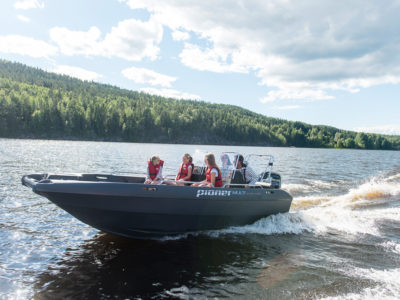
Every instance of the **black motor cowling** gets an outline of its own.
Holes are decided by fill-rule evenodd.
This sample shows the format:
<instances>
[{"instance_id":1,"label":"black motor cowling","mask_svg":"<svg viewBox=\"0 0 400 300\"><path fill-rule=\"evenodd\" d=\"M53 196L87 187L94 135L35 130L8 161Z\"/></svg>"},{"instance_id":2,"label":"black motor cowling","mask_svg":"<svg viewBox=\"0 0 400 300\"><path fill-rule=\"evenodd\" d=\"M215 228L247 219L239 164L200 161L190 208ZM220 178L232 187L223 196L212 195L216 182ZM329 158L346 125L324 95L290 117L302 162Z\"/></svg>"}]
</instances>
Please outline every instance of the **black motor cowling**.
<instances>
[{"instance_id":1,"label":"black motor cowling","mask_svg":"<svg viewBox=\"0 0 400 300\"><path fill-rule=\"evenodd\" d=\"M273 172L271 172L271 187L279 189L281 186L281 178L280 174ZM265 172L261 177L259 181L268 182L269 182L269 172Z\"/></svg>"}]
</instances>

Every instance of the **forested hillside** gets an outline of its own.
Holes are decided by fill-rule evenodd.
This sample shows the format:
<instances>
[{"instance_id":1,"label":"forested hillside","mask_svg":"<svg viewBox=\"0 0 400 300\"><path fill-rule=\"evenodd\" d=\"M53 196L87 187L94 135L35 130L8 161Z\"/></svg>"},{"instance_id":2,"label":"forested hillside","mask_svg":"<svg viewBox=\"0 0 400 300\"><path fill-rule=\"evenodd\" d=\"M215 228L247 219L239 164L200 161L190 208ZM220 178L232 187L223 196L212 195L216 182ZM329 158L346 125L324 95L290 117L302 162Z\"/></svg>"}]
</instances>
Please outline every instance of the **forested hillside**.
<instances>
[{"instance_id":1,"label":"forested hillside","mask_svg":"<svg viewBox=\"0 0 400 300\"><path fill-rule=\"evenodd\" d=\"M292 122L264 116L236 106L209 103L200 101L180 100L170 99L122 89L107 85L82 81L66 76L51 73L17 63L0 60L0 137L46 138L146 142L251 145L350 148L375 149L393 149L400 150L400 137L350 132L327 126L314 126L299 122Z\"/></svg>"}]
</instances>

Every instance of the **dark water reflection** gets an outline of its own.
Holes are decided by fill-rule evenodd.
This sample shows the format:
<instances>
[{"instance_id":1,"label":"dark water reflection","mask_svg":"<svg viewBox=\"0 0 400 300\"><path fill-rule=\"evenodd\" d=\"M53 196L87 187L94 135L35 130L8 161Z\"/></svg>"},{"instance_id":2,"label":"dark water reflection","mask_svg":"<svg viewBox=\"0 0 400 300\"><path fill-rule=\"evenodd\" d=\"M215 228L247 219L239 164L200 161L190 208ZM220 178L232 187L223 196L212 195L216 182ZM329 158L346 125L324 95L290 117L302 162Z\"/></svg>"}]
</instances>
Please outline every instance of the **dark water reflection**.
<instances>
[{"instance_id":1,"label":"dark water reflection","mask_svg":"<svg viewBox=\"0 0 400 300\"><path fill-rule=\"evenodd\" d=\"M107 234L100 234L73 249L66 249L62 259L50 265L48 269L37 276L34 299L206 299L210 298L261 299L282 299L307 298L320 299L322 294L327 297L345 293L352 293L358 289L362 290L380 286L369 278L354 277L345 262L351 262L352 268L369 269L380 265L382 270L400 267L396 254L390 253L380 257L376 255L376 246L380 241L367 236L362 240L355 241L342 239L339 235L332 234L321 238L317 243L312 234L296 235L281 235L261 236L257 234L239 235L226 235L216 238L202 235L190 236L185 239L164 241L126 239Z\"/></svg>"},{"instance_id":2,"label":"dark water reflection","mask_svg":"<svg viewBox=\"0 0 400 300\"><path fill-rule=\"evenodd\" d=\"M124 299L128 298L211 297L231 297L235 294L244 296L241 291L223 287L233 286L245 283L256 282L256 278L251 278L260 266L260 261L251 244L245 243L246 239L236 241L232 239L215 239L207 237L190 237L186 239L170 241L132 240L105 234L97 237L77 249L67 249L62 261L60 261L38 277L39 281L35 285L35 298L40 299L69 298L111 298ZM281 249L276 246L265 250L265 258L276 256Z\"/></svg>"}]
</instances>

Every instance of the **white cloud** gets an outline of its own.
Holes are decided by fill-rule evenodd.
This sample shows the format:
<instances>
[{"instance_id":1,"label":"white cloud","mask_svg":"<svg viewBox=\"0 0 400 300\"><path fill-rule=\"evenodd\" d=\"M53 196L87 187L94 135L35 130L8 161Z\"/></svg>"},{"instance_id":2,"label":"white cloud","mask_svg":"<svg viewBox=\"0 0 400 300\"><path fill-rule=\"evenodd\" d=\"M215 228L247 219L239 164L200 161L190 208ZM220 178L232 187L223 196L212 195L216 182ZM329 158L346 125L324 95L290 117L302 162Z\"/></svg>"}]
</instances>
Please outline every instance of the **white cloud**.
<instances>
[{"instance_id":1,"label":"white cloud","mask_svg":"<svg viewBox=\"0 0 400 300\"><path fill-rule=\"evenodd\" d=\"M231 65L228 61L229 57L222 52L220 52L215 49L208 49L202 50L199 46L189 43L185 43L184 49L179 56L183 64L196 70L218 72L216 73L234 72L247 73L246 69L240 66Z\"/></svg>"},{"instance_id":2,"label":"white cloud","mask_svg":"<svg viewBox=\"0 0 400 300\"><path fill-rule=\"evenodd\" d=\"M289 110L301 108L301 106L299 105L287 105L285 106L277 106L273 107L274 109L281 110Z\"/></svg>"},{"instance_id":3,"label":"white cloud","mask_svg":"<svg viewBox=\"0 0 400 300\"><path fill-rule=\"evenodd\" d=\"M400 125L391 124L391 125L372 126L368 127L360 127L354 128L354 131L361 132L376 133L381 134L396 135L400 135Z\"/></svg>"},{"instance_id":4,"label":"white cloud","mask_svg":"<svg viewBox=\"0 0 400 300\"><path fill-rule=\"evenodd\" d=\"M93 26L87 32L83 31L72 31L66 28L62 27L55 27L50 30L50 38L59 46L61 53L68 56L75 55L98 55L102 52L99 38L100 40L101 33L98 28Z\"/></svg>"},{"instance_id":5,"label":"white cloud","mask_svg":"<svg viewBox=\"0 0 400 300\"><path fill-rule=\"evenodd\" d=\"M189 39L190 38L190 34L187 32L182 31L178 30L174 30L176 31L172 32L172 36L174 40L179 41L184 41Z\"/></svg>"},{"instance_id":6,"label":"white cloud","mask_svg":"<svg viewBox=\"0 0 400 300\"><path fill-rule=\"evenodd\" d=\"M0 52L16 54L38 58L47 58L51 56L56 55L58 50L57 48L43 41L34 39L33 38L17 35L9 35L5 36L0 36Z\"/></svg>"},{"instance_id":7,"label":"white cloud","mask_svg":"<svg viewBox=\"0 0 400 300\"><path fill-rule=\"evenodd\" d=\"M27 10L36 8L40 8L43 9L44 7L44 3L43 1L35 0L22 0L20 1L16 1L14 4L14 8L16 9Z\"/></svg>"},{"instance_id":8,"label":"white cloud","mask_svg":"<svg viewBox=\"0 0 400 300\"><path fill-rule=\"evenodd\" d=\"M89 71L85 69L78 67L71 66L65 65L60 65L55 68L55 69L49 71L78 78L82 80L93 81L97 80L103 76L95 72Z\"/></svg>"},{"instance_id":9,"label":"white cloud","mask_svg":"<svg viewBox=\"0 0 400 300\"><path fill-rule=\"evenodd\" d=\"M188 99L197 100L201 99L201 97L197 95L188 93L181 92L177 90L171 89L165 89L147 88L143 88L139 90L145 93L156 95L169 98L182 99Z\"/></svg>"},{"instance_id":10,"label":"white cloud","mask_svg":"<svg viewBox=\"0 0 400 300\"><path fill-rule=\"evenodd\" d=\"M101 39L101 33L99 29L93 26L87 31L73 31L63 27L55 27L50 30L50 36L53 41L58 44L62 53L66 55L106 56L107 57L119 57L131 61L139 61L146 57L152 60L156 59L160 50L158 45L161 41L163 33L163 28L154 18L146 22L142 22L134 19L130 19L119 22L117 26L112 28L110 32L105 35L104 39Z\"/></svg>"},{"instance_id":11,"label":"white cloud","mask_svg":"<svg viewBox=\"0 0 400 300\"><path fill-rule=\"evenodd\" d=\"M158 73L152 70L147 69L143 68L130 67L130 68L125 69L121 72L125 77L137 83L144 84L159 85L163 87L171 87L171 82L175 82L177 78Z\"/></svg>"},{"instance_id":12,"label":"white cloud","mask_svg":"<svg viewBox=\"0 0 400 300\"><path fill-rule=\"evenodd\" d=\"M17 18L21 21L26 23L30 22L30 19L27 17L23 15L19 14L18 16L17 14Z\"/></svg>"},{"instance_id":13,"label":"white cloud","mask_svg":"<svg viewBox=\"0 0 400 300\"><path fill-rule=\"evenodd\" d=\"M185 44L184 48L179 57L183 64L198 70L217 72L252 72L260 78L260 83L276 91L266 96L267 101L283 99L311 100L330 99L332 91L341 90L354 93L364 88L382 84L398 84L400 80L400 38L398 40L400 24L400 2L395 0L387 1L384 6L380 2L344 1L331 2L278 0L263 1L259 0L238 1L222 0L217 2L210 0L126 0L131 9L144 8L150 12L152 17L173 31L191 32L199 39L198 43Z\"/></svg>"},{"instance_id":14,"label":"white cloud","mask_svg":"<svg viewBox=\"0 0 400 300\"><path fill-rule=\"evenodd\" d=\"M266 97L260 99L260 102L265 103L274 102L274 101L286 99L287 100L292 99L296 100L303 99L311 101L318 99L319 100L328 99L332 99L333 97L326 94L324 90L316 88L312 86L302 85L298 85L296 86L292 84L282 84L280 85L275 85L281 89L279 89L268 92Z\"/></svg>"},{"instance_id":15,"label":"white cloud","mask_svg":"<svg viewBox=\"0 0 400 300\"><path fill-rule=\"evenodd\" d=\"M112 56L118 56L131 61L138 61L146 57L150 58L152 60L156 59L160 50L158 45L161 41L163 34L163 29L156 19L152 18L147 22L143 22L133 19L126 20L119 22L117 27L113 27L110 33L106 35L105 39L102 43L105 55Z\"/></svg>"}]
</instances>

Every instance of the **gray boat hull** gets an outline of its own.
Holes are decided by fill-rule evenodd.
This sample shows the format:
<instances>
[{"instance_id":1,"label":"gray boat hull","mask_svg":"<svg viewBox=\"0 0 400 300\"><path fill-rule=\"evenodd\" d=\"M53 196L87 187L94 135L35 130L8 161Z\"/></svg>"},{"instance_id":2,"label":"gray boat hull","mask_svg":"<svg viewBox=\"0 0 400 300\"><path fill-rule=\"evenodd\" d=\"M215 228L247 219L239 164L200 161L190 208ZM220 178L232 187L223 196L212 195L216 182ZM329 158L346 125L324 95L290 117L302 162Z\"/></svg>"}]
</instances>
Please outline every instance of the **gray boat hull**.
<instances>
[{"instance_id":1,"label":"gray boat hull","mask_svg":"<svg viewBox=\"0 0 400 300\"><path fill-rule=\"evenodd\" d=\"M84 181L81 176L78 181L65 176L57 175L56 179L39 180L41 174L35 174L22 177L23 184L31 187L34 192L47 198L52 202L86 224L108 233L137 238L148 238L179 234L196 231L220 229L232 226L240 226L252 223L261 218L274 214L288 212L293 198L284 190L265 188L213 188L182 186L158 185L146 185L136 182L128 177L118 177L125 178L127 182L117 182L109 179L108 175L97 176L108 179L101 181Z\"/></svg>"}]
</instances>

